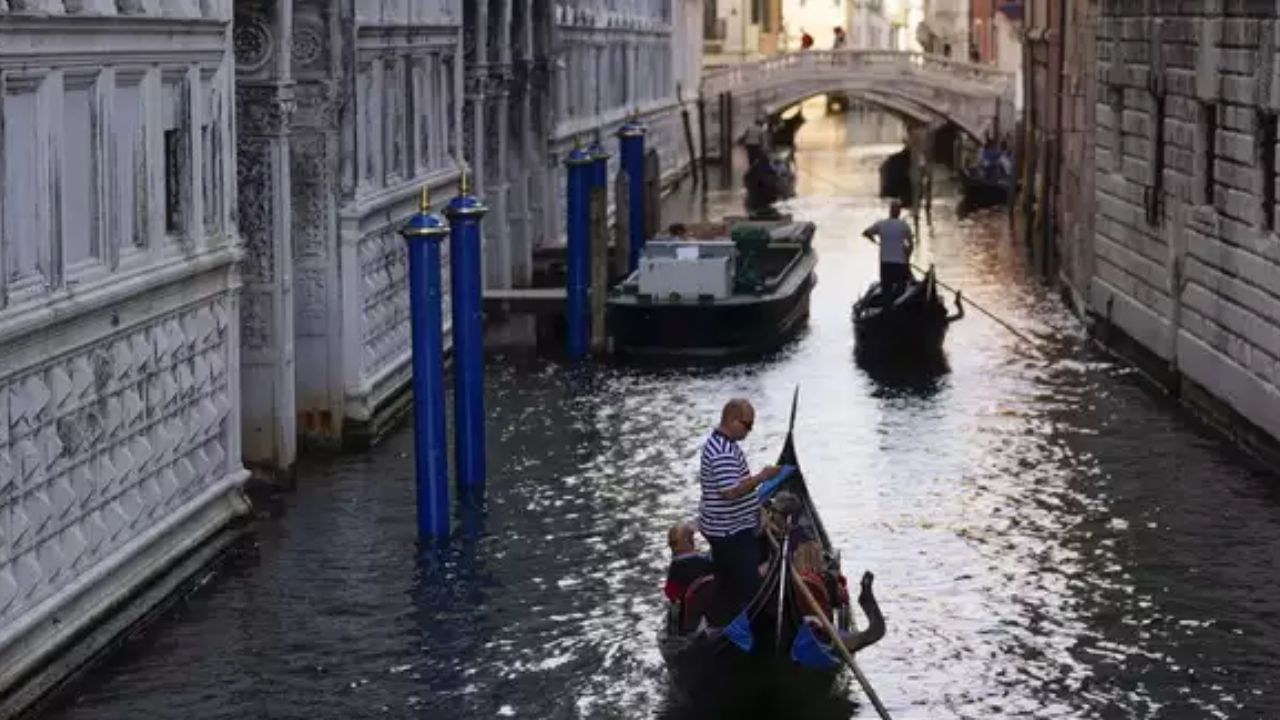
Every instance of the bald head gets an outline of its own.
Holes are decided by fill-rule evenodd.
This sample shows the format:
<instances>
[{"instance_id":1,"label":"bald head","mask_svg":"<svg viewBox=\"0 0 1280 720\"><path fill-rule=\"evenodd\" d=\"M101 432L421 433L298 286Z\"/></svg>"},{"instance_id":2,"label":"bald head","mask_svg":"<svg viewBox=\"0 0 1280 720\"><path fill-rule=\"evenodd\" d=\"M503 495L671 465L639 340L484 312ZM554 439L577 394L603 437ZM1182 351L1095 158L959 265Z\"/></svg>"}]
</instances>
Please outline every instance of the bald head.
<instances>
[{"instance_id":1,"label":"bald head","mask_svg":"<svg viewBox=\"0 0 1280 720\"><path fill-rule=\"evenodd\" d=\"M902 206L901 201L897 199L893 199L890 203L889 208L890 216L895 218L900 216Z\"/></svg>"},{"instance_id":2,"label":"bald head","mask_svg":"<svg viewBox=\"0 0 1280 720\"><path fill-rule=\"evenodd\" d=\"M722 410L720 425L721 432L735 440L739 440L746 436L753 427L754 419L754 409L750 402L741 398L735 398L727 402Z\"/></svg>"}]
</instances>

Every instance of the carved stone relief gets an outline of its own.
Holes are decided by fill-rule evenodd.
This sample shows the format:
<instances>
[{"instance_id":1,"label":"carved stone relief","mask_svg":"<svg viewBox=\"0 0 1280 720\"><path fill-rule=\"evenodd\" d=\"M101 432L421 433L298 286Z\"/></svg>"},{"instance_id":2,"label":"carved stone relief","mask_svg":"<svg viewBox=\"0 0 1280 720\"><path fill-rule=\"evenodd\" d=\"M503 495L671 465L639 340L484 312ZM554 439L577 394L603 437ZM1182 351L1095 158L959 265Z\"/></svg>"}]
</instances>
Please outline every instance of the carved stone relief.
<instances>
[{"instance_id":1,"label":"carved stone relief","mask_svg":"<svg viewBox=\"0 0 1280 720\"><path fill-rule=\"evenodd\" d=\"M246 289L242 291L240 305L241 314L240 321L241 345L244 349L252 351L262 351L272 346L272 329L274 324L272 310L273 296L272 292Z\"/></svg>"},{"instance_id":2,"label":"carved stone relief","mask_svg":"<svg viewBox=\"0 0 1280 720\"><path fill-rule=\"evenodd\" d=\"M272 59L274 52L274 39L265 19L250 15L237 15L232 36L234 52L238 71L242 73L255 73L263 70Z\"/></svg>"},{"instance_id":3,"label":"carved stone relief","mask_svg":"<svg viewBox=\"0 0 1280 720\"><path fill-rule=\"evenodd\" d=\"M410 313L407 280L407 254L403 238L389 230L363 238L359 246L359 255L362 295L362 309L364 357L363 376L370 378L411 347Z\"/></svg>"},{"instance_id":4,"label":"carved stone relief","mask_svg":"<svg viewBox=\"0 0 1280 720\"><path fill-rule=\"evenodd\" d=\"M279 87L272 85L255 85L240 83L236 87L237 101L237 119L240 135L279 135L288 131L296 105L292 87Z\"/></svg>"},{"instance_id":5,"label":"carved stone relief","mask_svg":"<svg viewBox=\"0 0 1280 720\"><path fill-rule=\"evenodd\" d=\"M295 260L322 258L328 255L327 240L329 216L329 199L332 195L331 179L333 171L326 136L316 131L293 136L291 144L291 179L293 191L293 235Z\"/></svg>"},{"instance_id":6,"label":"carved stone relief","mask_svg":"<svg viewBox=\"0 0 1280 720\"><path fill-rule=\"evenodd\" d=\"M230 400L227 374L229 321L225 296L172 312L143 327L131 329L0 382L0 513L7 518L4 556L0 556L0 625L8 624L79 577L227 474L229 465L225 447Z\"/></svg>"},{"instance_id":7,"label":"carved stone relief","mask_svg":"<svg viewBox=\"0 0 1280 720\"><path fill-rule=\"evenodd\" d=\"M294 286L295 330L302 335L323 335L327 332L328 300L326 281L326 267L331 258L329 250L333 168L326 135L318 131L294 136L291 143L291 177L292 187Z\"/></svg>"},{"instance_id":8,"label":"carved stone relief","mask_svg":"<svg viewBox=\"0 0 1280 720\"><path fill-rule=\"evenodd\" d=\"M245 241L247 255L243 267L243 275L246 282L271 282L274 276L273 207L274 190L271 177L271 140L241 136L238 141L237 164L238 205L240 216L240 229Z\"/></svg>"}]
</instances>

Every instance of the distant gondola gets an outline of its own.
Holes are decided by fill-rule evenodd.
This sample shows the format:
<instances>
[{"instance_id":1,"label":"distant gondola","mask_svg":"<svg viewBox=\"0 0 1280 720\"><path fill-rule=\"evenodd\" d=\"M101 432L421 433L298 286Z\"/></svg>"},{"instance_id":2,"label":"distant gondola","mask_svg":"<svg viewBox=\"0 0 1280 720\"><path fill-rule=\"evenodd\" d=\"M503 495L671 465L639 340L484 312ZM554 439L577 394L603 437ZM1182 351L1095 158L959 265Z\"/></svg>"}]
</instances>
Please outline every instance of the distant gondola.
<instances>
[{"instance_id":1,"label":"distant gondola","mask_svg":"<svg viewBox=\"0 0 1280 720\"><path fill-rule=\"evenodd\" d=\"M795 138L800 128L806 121L802 108L793 116L784 118L779 115L771 124L770 143L773 148L795 148Z\"/></svg>"},{"instance_id":2,"label":"distant gondola","mask_svg":"<svg viewBox=\"0 0 1280 720\"><path fill-rule=\"evenodd\" d=\"M974 210L987 207L1007 205L1011 202L1014 192L1014 180L1010 175L998 170L987 172L978 168L970 168L962 174L962 202L965 209Z\"/></svg>"},{"instance_id":3,"label":"distant gondola","mask_svg":"<svg viewBox=\"0 0 1280 720\"><path fill-rule=\"evenodd\" d=\"M683 602L672 604L658 635L658 644L674 686L686 697L700 704L742 703L758 711L762 704L793 713L798 707L818 705L831 698L843 667L835 650L818 638L803 618L811 613L806 601L790 579L791 538L798 536L820 542L827 571L834 578L842 578L840 556L827 535L800 470L793 437L797 401L793 399L788 433L776 464L793 470L760 488L767 497L766 506L785 514L792 531L782 543L774 543L768 570L755 597L731 623L724 627L706 627L705 612L714 606L715 580L712 575L695 582L686 592ZM872 623L862 635L846 635L854 630L853 612L845 592L833 598L824 584L806 576L805 586L854 652L879 640L884 633L883 620L871 590L871 577L864 576L858 602Z\"/></svg>"},{"instance_id":4,"label":"distant gondola","mask_svg":"<svg viewBox=\"0 0 1280 720\"><path fill-rule=\"evenodd\" d=\"M855 337L855 350L863 357L918 359L934 357L941 353L948 325L964 316L964 312L960 294L955 295L957 314L949 316L946 306L938 294L936 276L931 266L924 279L914 280L895 298L886 298L879 282L873 283L866 292L853 306L852 315Z\"/></svg>"},{"instance_id":5,"label":"distant gondola","mask_svg":"<svg viewBox=\"0 0 1280 720\"><path fill-rule=\"evenodd\" d=\"M879 197L884 198L898 198L904 208L911 208L914 198L913 189L911 179L911 153L909 148L905 148L891 155L882 162L879 168L880 182L880 188Z\"/></svg>"}]
</instances>

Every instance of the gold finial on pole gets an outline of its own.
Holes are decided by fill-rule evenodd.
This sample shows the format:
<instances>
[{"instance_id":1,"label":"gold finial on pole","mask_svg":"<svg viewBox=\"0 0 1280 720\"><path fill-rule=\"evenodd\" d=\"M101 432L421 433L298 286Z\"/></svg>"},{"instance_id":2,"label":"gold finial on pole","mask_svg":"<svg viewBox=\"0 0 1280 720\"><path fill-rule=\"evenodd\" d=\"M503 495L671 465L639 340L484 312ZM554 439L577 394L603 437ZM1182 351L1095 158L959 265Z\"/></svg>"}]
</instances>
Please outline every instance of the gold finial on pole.
<instances>
[{"instance_id":1,"label":"gold finial on pole","mask_svg":"<svg viewBox=\"0 0 1280 720\"><path fill-rule=\"evenodd\" d=\"M469 195L470 193L471 186L469 174L465 165L462 169L460 179L460 194L465 195Z\"/></svg>"},{"instance_id":2,"label":"gold finial on pole","mask_svg":"<svg viewBox=\"0 0 1280 720\"><path fill-rule=\"evenodd\" d=\"M421 192L420 201L420 212L427 215L430 211L430 190L429 186L424 185Z\"/></svg>"}]
</instances>

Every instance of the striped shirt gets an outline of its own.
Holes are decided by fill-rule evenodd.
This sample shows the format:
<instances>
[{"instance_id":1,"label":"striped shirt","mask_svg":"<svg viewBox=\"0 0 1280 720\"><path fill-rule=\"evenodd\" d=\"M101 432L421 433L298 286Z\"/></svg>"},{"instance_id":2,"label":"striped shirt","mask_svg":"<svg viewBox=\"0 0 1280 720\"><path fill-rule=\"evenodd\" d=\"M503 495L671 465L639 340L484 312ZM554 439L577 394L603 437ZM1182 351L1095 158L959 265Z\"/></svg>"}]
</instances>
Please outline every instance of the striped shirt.
<instances>
[{"instance_id":1,"label":"striped shirt","mask_svg":"<svg viewBox=\"0 0 1280 720\"><path fill-rule=\"evenodd\" d=\"M718 430L713 431L704 443L701 455L699 479L701 487L701 499L699 507L699 529L705 537L724 537L743 530L755 529L758 521L758 505L755 493L749 493L737 499L727 499L720 496L721 492L732 488L748 477L749 471L746 459L737 443L726 436Z\"/></svg>"}]
</instances>

